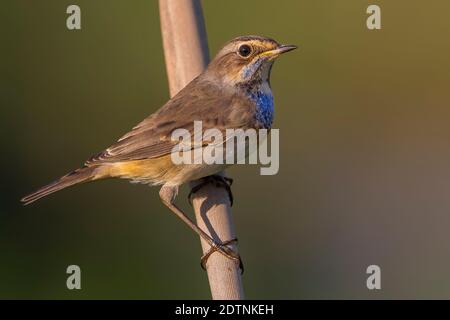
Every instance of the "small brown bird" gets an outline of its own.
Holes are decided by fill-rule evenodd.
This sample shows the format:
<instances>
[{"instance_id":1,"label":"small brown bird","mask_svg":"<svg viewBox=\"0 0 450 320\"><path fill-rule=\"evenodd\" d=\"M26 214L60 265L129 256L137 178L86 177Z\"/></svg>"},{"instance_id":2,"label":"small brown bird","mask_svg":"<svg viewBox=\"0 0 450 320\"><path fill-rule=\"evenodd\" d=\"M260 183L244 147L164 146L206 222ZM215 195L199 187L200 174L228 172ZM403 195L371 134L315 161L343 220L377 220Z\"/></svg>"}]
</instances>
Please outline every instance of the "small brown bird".
<instances>
[{"instance_id":1,"label":"small brown bird","mask_svg":"<svg viewBox=\"0 0 450 320\"><path fill-rule=\"evenodd\" d=\"M269 79L273 62L280 54L295 49L294 45L282 45L270 38L255 36L242 36L229 41L218 53L203 73L193 80L175 96L156 112L148 117L104 151L88 159L82 167L73 171L53 182L24 197L21 201L28 204L57 191L80 183L113 177L129 179L133 181L153 185L162 185L159 193L163 203L185 222L192 229L210 244L212 249L202 259L203 267L209 255L214 251L218 251L228 257L240 261L239 256L226 245L232 240L222 243L217 243L204 232L182 211L173 203L180 185L218 173L225 168L227 164L175 164L172 160L171 155L178 141L173 141L171 134L174 130L182 128L192 133L195 121L202 121L203 130L215 128L223 132L227 129L270 129L272 124L274 108ZM222 177L215 177L227 187L231 195L228 182ZM192 149L207 147L204 143L197 145L192 145Z\"/></svg>"}]
</instances>

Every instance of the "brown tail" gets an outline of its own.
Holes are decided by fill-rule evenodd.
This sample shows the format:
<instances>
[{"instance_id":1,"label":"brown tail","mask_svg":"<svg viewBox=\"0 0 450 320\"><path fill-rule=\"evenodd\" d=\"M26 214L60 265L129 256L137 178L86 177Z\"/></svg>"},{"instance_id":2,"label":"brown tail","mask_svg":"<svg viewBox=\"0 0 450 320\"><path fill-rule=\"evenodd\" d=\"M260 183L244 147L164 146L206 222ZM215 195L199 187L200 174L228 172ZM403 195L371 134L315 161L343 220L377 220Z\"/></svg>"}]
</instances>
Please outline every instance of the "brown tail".
<instances>
[{"instance_id":1,"label":"brown tail","mask_svg":"<svg viewBox=\"0 0 450 320\"><path fill-rule=\"evenodd\" d=\"M37 200L50 194L73 185L93 180L95 176L96 167L84 167L75 170L68 174L49 184L26 196L21 199L25 206Z\"/></svg>"}]
</instances>

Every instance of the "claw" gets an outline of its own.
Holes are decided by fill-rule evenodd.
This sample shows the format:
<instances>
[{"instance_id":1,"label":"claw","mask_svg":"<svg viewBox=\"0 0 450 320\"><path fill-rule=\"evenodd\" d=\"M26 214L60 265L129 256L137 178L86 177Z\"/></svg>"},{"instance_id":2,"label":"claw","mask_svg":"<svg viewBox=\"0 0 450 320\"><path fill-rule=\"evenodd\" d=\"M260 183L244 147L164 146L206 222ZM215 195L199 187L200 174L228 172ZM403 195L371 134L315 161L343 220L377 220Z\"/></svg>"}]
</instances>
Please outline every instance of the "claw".
<instances>
[{"instance_id":1,"label":"claw","mask_svg":"<svg viewBox=\"0 0 450 320\"><path fill-rule=\"evenodd\" d=\"M212 254L213 253L217 251L227 257L236 261L238 261L240 270L242 275L244 271L244 267L240 255L231 249L226 245L228 245L234 242L238 243L236 238L233 239L220 243L214 243L214 245L210 248L208 252L203 255L201 259L201 266L206 272L206 264L208 259Z\"/></svg>"},{"instance_id":2,"label":"claw","mask_svg":"<svg viewBox=\"0 0 450 320\"><path fill-rule=\"evenodd\" d=\"M192 205L192 196L197 192L204 186L210 183L215 183L213 184L217 187L224 187L228 193L230 201L230 204L232 207L233 203L233 195L231 190L231 186L233 182L233 178L224 177L220 175L213 175L203 178L202 180L199 184L192 188L188 196L188 200L191 205Z\"/></svg>"}]
</instances>

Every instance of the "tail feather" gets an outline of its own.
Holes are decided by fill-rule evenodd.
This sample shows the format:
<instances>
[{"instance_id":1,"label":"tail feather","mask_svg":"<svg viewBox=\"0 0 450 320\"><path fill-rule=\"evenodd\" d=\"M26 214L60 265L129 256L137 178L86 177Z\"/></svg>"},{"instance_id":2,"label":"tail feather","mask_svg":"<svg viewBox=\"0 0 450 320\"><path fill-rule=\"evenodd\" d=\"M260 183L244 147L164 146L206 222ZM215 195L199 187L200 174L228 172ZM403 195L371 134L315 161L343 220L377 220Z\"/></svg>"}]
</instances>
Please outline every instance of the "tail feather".
<instances>
[{"instance_id":1,"label":"tail feather","mask_svg":"<svg viewBox=\"0 0 450 320\"><path fill-rule=\"evenodd\" d=\"M21 199L21 202L27 205L39 199L55 192L74 185L77 184L93 180L95 179L95 175L96 167L82 167L84 168L77 169L49 184L26 196Z\"/></svg>"}]
</instances>

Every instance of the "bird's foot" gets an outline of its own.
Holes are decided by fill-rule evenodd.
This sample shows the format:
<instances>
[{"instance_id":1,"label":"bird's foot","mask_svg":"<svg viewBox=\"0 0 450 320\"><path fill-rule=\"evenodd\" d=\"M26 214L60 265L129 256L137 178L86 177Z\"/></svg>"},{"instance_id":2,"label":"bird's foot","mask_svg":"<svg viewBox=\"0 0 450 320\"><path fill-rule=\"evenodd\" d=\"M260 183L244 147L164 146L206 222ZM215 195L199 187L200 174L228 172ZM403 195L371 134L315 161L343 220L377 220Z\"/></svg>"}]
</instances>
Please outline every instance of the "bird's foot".
<instances>
[{"instance_id":1,"label":"bird's foot","mask_svg":"<svg viewBox=\"0 0 450 320\"><path fill-rule=\"evenodd\" d=\"M206 270L206 264L209 257L216 251L233 260L237 262L241 271L241 275L244 271L244 267L240 256L236 251L227 246L233 243L237 243L237 239L235 238L221 243L214 242L208 252L204 254L201 258L201 265L202 269Z\"/></svg>"},{"instance_id":2,"label":"bird's foot","mask_svg":"<svg viewBox=\"0 0 450 320\"><path fill-rule=\"evenodd\" d=\"M230 203L231 207L233 204L233 195L231 190L231 186L233 182L233 179L219 175L212 175L201 179L201 182L192 188L188 196L189 203L192 205L192 196L197 192L204 186L210 183L214 184L217 187L224 187L229 195Z\"/></svg>"}]
</instances>

